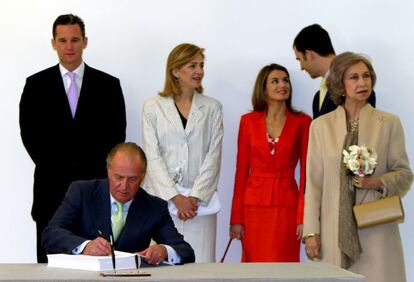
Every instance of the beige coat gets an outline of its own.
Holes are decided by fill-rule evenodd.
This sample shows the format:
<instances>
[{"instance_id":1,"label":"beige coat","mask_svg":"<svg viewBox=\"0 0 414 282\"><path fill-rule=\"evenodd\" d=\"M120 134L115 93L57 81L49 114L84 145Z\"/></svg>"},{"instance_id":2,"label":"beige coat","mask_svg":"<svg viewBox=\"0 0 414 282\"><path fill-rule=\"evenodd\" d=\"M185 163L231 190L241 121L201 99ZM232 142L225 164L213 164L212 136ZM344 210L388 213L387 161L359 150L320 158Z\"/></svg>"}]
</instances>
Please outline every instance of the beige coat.
<instances>
[{"instance_id":1,"label":"beige coat","mask_svg":"<svg viewBox=\"0 0 414 282\"><path fill-rule=\"evenodd\" d=\"M331 263L340 266L341 255L338 246L339 185L340 181L339 176L344 139L346 134L346 117L344 108L339 106L336 110L318 118L311 123L307 162L307 181L305 197L304 224L304 234L316 233L321 235L321 243L322 261ZM394 115L378 110L368 104L361 109L359 124L359 145L365 144L374 148L378 154L378 164L374 174L378 176L390 195L396 195L404 196L410 188L413 178L405 148L404 134L399 118ZM349 269L366 277L366 281L394 281L405 281L405 271L403 254L399 231L398 224L392 223L364 229L358 231L363 251L360 260ZM380 196L375 190L370 190L365 202L374 200ZM366 190L361 188L357 193L357 202L360 202L362 196Z\"/></svg>"}]
</instances>

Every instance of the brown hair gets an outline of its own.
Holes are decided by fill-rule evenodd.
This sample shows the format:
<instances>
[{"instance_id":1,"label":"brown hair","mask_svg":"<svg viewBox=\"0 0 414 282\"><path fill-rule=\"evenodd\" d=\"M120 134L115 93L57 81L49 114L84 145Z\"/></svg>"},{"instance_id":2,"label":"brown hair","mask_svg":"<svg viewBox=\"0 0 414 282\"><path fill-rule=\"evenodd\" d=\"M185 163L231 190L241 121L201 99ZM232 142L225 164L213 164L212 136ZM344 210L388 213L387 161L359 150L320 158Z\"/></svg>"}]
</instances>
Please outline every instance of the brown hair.
<instances>
[{"instance_id":1,"label":"brown hair","mask_svg":"<svg viewBox=\"0 0 414 282\"><path fill-rule=\"evenodd\" d=\"M344 75L348 68L362 61L367 67L369 71L371 77L372 83L372 89L375 85L376 81L376 74L370 61L363 55L351 52L345 52L335 57L331 64L328 77L327 78L327 87L330 94L330 97L336 105L341 105L345 102L345 98Z\"/></svg>"},{"instance_id":2,"label":"brown hair","mask_svg":"<svg viewBox=\"0 0 414 282\"><path fill-rule=\"evenodd\" d=\"M272 63L263 67L259 72L258 76L257 76L253 91L252 98L252 105L254 111L263 111L267 110L268 106L267 99L265 94L265 90L268 77L270 73L274 70L279 70L285 72L289 78L290 76L288 70L284 67L280 65ZM291 104L292 98L292 86L290 80L289 81L290 89L290 93L289 97L286 102L286 106L293 114L298 112L294 109L293 109Z\"/></svg>"},{"instance_id":3,"label":"brown hair","mask_svg":"<svg viewBox=\"0 0 414 282\"><path fill-rule=\"evenodd\" d=\"M204 49L192 44L187 43L183 43L175 47L168 56L166 68L166 76L163 90L158 94L164 97L172 95L181 95L181 88L179 83L175 76L172 73L174 69L180 68L192 60L196 55L201 55L203 59L205 58L204 53ZM203 91L202 85L195 90L201 94Z\"/></svg>"},{"instance_id":4,"label":"brown hair","mask_svg":"<svg viewBox=\"0 0 414 282\"><path fill-rule=\"evenodd\" d=\"M55 39L56 33L56 27L59 25L73 25L78 24L80 28L81 32L83 38L85 38L85 25L82 19L79 17L75 15L71 14L64 14L66 15L61 15L57 17L53 24L52 32L53 36L54 40Z\"/></svg>"}]
</instances>

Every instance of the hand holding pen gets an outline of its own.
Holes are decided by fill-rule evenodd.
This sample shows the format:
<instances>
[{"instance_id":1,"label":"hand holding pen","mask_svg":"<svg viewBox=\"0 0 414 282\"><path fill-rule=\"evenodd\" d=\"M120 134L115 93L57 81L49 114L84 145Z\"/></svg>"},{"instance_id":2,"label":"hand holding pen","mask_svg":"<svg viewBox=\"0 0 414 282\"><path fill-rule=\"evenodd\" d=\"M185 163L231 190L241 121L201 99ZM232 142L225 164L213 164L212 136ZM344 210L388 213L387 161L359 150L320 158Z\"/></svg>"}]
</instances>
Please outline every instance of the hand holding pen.
<instances>
[{"instance_id":1,"label":"hand holding pen","mask_svg":"<svg viewBox=\"0 0 414 282\"><path fill-rule=\"evenodd\" d=\"M111 245L109 241L105 239L100 231L98 231L99 235L99 236L93 240L90 241L85 247L82 253L82 254L86 255L101 256L111 255Z\"/></svg>"}]
</instances>

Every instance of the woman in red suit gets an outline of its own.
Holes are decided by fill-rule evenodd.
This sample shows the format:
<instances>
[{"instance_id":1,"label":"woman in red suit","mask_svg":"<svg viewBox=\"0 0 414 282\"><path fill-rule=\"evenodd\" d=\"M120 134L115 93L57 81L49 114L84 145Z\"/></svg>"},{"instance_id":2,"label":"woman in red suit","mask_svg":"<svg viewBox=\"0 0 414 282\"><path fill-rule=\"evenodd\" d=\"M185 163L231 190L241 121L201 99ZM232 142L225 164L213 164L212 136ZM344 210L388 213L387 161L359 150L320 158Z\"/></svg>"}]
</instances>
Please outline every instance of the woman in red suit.
<instances>
[{"instance_id":1,"label":"woman in red suit","mask_svg":"<svg viewBox=\"0 0 414 282\"><path fill-rule=\"evenodd\" d=\"M252 97L253 111L241 117L238 140L238 149L236 173L230 225L230 237L241 240L243 248L242 262L299 262L300 244L302 229L305 180L305 171L309 126L312 118L305 114L294 110L291 105L292 95L292 89L287 69L277 64L271 64L262 68L257 77ZM295 179L295 169L300 159L300 180L299 189Z\"/></svg>"}]
</instances>

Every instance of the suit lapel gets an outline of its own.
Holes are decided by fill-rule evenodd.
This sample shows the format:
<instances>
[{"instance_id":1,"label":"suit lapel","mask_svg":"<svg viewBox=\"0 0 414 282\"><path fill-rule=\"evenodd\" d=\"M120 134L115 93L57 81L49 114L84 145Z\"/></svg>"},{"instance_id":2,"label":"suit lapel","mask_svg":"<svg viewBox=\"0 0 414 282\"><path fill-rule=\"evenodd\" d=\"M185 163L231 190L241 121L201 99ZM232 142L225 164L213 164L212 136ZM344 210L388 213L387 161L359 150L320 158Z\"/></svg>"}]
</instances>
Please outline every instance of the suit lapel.
<instances>
[{"instance_id":1,"label":"suit lapel","mask_svg":"<svg viewBox=\"0 0 414 282\"><path fill-rule=\"evenodd\" d=\"M145 226L147 220L146 215L147 208L146 207L147 204L145 200L145 195L140 187L138 192L131 204L129 208L125 226L121 233L117 243L117 247L118 245L122 250L122 246L131 244L131 238L139 238L139 233L143 230L142 226Z\"/></svg>"},{"instance_id":2,"label":"suit lapel","mask_svg":"<svg viewBox=\"0 0 414 282\"><path fill-rule=\"evenodd\" d=\"M335 111L335 118L336 118L332 124L331 124L334 134L333 136L336 140L336 150L337 152L341 152L338 156L338 157L342 157L342 150L343 148L345 137L347 133L347 127L346 114L345 110L342 106L338 106L336 110Z\"/></svg>"},{"instance_id":3,"label":"suit lapel","mask_svg":"<svg viewBox=\"0 0 414 282\"><path fill-rule=\"evenodd\" d=\"M167 121L168 121L176 128L177 132L184 136L185 136L185 134L181 119L174 103L172 96L170 96L164 98L160 100L161 105L162 103L161 109L166 112L165 113L165 117Z\"/></svg>"},{"instance_id":4,"label":"suit lapel","mask_svg":"<svg viewBox=\"0 0 414 282\"><path fill-rule=\"evenodd\" d=\"M289 108L286 108L285 113L286 119L279 136L279 140L275 145L276 155L283 150L284 146L288 140L286 140L287 136L291 136L294 134L288 133L295 128L293 124L294 120L291 120L292 114L288 109ZM272 158L275 162L279 160L280 158L275 157L277 158Z\"/></svg>"},{"instance_id":5,"label":"suit lapel","mask_svg":"<svg viewBox=\"0 0 414 282\"><path fill-rule=\"evenodd\" d=\"M358 144L361 145L365 144L369 146L374 146L374 144L370 144L371 141L372 143L372 136L377 135L375 134L374 134L383 123L383 117L379 116L376 120L374 115L375 109L368 103L361 109L360 113L359 120Z\"/></svg>"},{"instance_id":6,"label":"suit lapel","mask_svg":"<svg viewBox=\"0 0 414 282\"><path fill-rule=\"evenodd\" d=\"M101 231L106 239L109 239L109 235L111 234L111 223L110 219L111 215L110 207L109 184L107 179L105 182L101 182L100 186L95 192L93 196L94 200L93 207L93 214L97 229Z\"/></svg>"},{"instance_id":7,"label":"suit lapel","mask_svg":"<svg viewBox=\"0 0 414 282\"><path fill-rule=\"evenodd\" d=\"M253 127L249 130L253 133L251 138L256 139L256 141L252 141L257 144L257 147L264 153L262 153L267 160L266 162L269 163L273 163L273 159L270 153L269 146L267 139L267 133L265 117L266 117L266 112L256 112L259 114L253 117L254 119L252 123Z\"/></svg>"},{"instance_id":8,"label":"suit lapel","mask_svg":"<svg viewBox=\"0 0 414 282\"><path fill-rule=\"evenodd\" d=\"M312 106L313 115L313 119L317 118L318 117L320 112L319 111L319 91L317 91L313 99Z\"/></svg>"},{"instance_id":9,"label":"suit lapel","mask_svg":"<svg viewBox=\"0 0 414 282\"><path fill-rule=\"evenodd\" d=\"M205 106L201 103L200 99L200 95L202 94L194 93L192 104L189 116L185 130L187 137L203 117L204 115L202 108Z\"/></svg>"},{"instance_id":10,"label":"suit lapel","mask_svg":"<svg viewBox=\"0 0 414 282\"><path fill-rule=\"evenodd\" d=\"M86 102L88 98L87 95L89 95L93 94L93 90L88 90L90 83L91 79L93 75L93 71L92 70L89 66L85 64L84 74L83 74L81 90L80 88L79 93L79 97L76 111L74 119L79 119L79 117L83 108L83 106Z\"/></svg>"},{"instance_id":11,"label":"suit lapel","mask_svg":"<svg viewBox=\"0 0 414 282\"><path fill-rule=\"evenodd\" d=\"M161 100L162 108L165 112L166 119L177 129L177 131L185 137L189 135L194 128L196 127L199 122L204 116L204 112L202 111L203 105L200 100L199 94L194 94L194 95L190 112L185 130L180 117L177 109L171 96Z\"/></svg>"},{"instance_id":12,"label":"suit lapel","mask_svg":"<svg viewBox=\"0 0 414 282\"><path fill-rule=\"evenodd\" d=\"M329 91L325 94L324 100L320 109L319 113L325 113L331 100L329 99L330 95ZM319 103L320 96L320 92L318 92L319 98L318 97L318 101Z\"/></svg>"},{"instance_id":13,"label":"suit lapel","mask_svg":"<svg viewBox=\"0 0 414 282\"><path fill-rule=\"evenodd\" d=\"M54 69L54 77L50 79L50 82L56 82L54 85L55 89L49 93L53 95L50 100L50 104L58 107L62 110L62 114L67 121L71 121L73 120L70 107L65 88L62 75L60 71L59 65L56 65ZM58 100L57 103L52 103L53 100ZM60 105L62 106L57 106Z\"/></svg>"}]
</instances>

